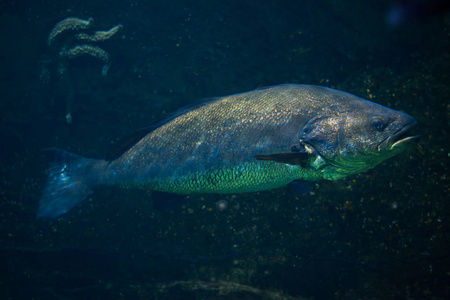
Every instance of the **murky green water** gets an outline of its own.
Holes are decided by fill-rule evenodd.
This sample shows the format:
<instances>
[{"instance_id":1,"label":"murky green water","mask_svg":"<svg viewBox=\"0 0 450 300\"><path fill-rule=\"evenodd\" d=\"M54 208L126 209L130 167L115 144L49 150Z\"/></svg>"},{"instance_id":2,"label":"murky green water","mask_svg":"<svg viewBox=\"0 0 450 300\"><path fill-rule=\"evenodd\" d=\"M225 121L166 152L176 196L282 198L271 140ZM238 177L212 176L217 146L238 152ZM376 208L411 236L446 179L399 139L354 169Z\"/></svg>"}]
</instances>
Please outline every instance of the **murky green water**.
<instances>
[{"instance_id":1,"label":"murky green water","mask_svg":"<svg viewBox=\"0 0 450 300\"><path fill-rule=\"evenodd\" d=\"M104 3L95 1L0 1L0 253L0 291L5 299L445 299L450 297L449 221L449 82L450 17L446 14L392 28L383 22L391 1L320 1L124 1ZM223 196L213 195L191 196L185 202L165 210L154 210L150 192L98 188L90 198L62 217L49 222L35 220L35 213L46 178L48 162L41 150L48 147L59 147L84 156L100 158L122 137L163 117L170 112L204 97L220 96L286 82L314 84L340 89L412 115L420 122L415 131L423 135L419 146L364 173L335 182L320 182L266 192ZM124 27L108 40L90 43L109 53L108 61L86 55L71 59L59 53L85 42L76 39L75 33L108 30L120 23ZM63 32L48 46L48 35L56 23L68 17L95 18L92 28ZM106 75L101 74L106 63L110 65Z\"/></svg>"}]
</instances>

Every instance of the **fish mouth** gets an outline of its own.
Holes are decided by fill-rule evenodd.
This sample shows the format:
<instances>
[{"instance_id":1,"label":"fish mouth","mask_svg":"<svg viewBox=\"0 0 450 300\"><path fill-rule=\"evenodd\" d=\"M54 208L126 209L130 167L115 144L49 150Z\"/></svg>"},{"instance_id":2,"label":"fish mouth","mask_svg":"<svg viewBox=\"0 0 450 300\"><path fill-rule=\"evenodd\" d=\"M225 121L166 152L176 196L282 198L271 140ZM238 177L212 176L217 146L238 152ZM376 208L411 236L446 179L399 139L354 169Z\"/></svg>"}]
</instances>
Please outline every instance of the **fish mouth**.
<instances>
[{"instance_id":1,"label":"fish mouth","mask_svg":"<svg viewBox=\"0 0 450 300\"><path fill-rule=\"evenodd\" d=\"M418 123L414 120L413 122L407 124L395 133L378 145L378 151L385 149L392 151L393 150L402 150L413 143L420 139L420 135L412 136L408 135L408 131Z\"/></svg>"}]
</instances>

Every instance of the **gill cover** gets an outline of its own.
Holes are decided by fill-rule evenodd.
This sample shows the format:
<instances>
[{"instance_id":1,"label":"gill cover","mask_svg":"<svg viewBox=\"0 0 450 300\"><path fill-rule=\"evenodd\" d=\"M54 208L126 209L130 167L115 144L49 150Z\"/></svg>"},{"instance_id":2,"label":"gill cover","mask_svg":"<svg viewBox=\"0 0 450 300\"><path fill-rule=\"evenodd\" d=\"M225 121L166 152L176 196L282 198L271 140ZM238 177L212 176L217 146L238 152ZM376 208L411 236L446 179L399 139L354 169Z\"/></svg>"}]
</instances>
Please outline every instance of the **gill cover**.
<instances>
[{"instance_id":1,"label":"gill cover","mask_svg":"<svg viewBox=\"0 0 450 300\"><path fill-rule=\"evenodd\" d=\"M318 115L308 121L302 129L299 137L300 139L300 143L313 147L316 152L326 160L329 160L336 156L339 147L340 133L340 125L337 118L326 115Z\"/></svg>"}]
</instances>

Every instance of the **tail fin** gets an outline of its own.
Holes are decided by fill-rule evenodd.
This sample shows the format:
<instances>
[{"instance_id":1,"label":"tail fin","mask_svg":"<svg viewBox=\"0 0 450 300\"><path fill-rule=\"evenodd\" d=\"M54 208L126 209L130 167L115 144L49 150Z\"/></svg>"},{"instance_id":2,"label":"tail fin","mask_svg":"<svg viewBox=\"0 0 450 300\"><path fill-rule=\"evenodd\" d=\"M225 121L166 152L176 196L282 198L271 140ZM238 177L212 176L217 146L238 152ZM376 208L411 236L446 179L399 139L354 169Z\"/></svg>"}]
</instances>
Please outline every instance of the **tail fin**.
<instances>
[{"instance_id":1,"label":"tail fin","mask_svg":"<svg viewBox=\"0 0 450 300\"><path fill-rule=\"evenodd\" d=\"M94 160L75 155L59 149L48 149L55 154L55 160L50 166L48 179L40 201L37 214L37 218L42 219L53 219L65 213L75 206L88 196L91 192L92 182L89 182L89 176L86 176L86 169Z\"/></svg>"}]
</instances>

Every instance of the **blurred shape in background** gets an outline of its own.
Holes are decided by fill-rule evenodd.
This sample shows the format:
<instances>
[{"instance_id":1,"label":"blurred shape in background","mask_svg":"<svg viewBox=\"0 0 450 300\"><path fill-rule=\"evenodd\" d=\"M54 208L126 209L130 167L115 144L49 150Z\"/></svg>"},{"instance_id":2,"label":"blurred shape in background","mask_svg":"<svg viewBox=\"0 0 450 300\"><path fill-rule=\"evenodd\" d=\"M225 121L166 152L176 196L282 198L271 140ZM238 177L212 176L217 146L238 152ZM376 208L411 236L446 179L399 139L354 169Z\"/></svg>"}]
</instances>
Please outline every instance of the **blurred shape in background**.
<instances>
[{"instance_id":1,"label":"blurred shape in background","mask_svg":"<svg viewBox=\"0 0 450 300\"><path fill-rule=\"evenodd\" d=\"M407 22L412 21L419 21L444 14L450 11L450 0L398 0L393 3L390 8L387 12L385 18L386 24L391 27L397 27Z\"/></svg>"}]
</instances>

